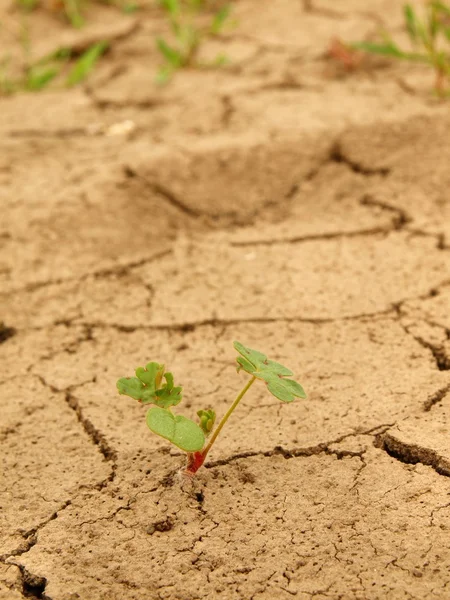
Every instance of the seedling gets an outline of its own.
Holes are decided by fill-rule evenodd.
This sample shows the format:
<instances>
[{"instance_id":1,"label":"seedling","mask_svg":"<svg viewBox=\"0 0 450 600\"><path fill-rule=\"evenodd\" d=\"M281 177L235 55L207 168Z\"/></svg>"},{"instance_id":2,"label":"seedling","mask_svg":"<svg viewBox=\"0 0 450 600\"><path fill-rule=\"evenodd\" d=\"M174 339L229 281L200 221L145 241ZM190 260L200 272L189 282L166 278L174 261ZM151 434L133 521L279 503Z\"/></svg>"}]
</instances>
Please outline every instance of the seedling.
<instances>
[{"instance_id":1,"label":"seedling","mask_svg":"<svg viewBox=\"0 0 450 600\"><path fill-rule=\"evenodd\" d=\"M108 42L102 41L92 45L72 62L73 52L71 48L62 48L44 57L38 61L32 62L27 61L22 74L15 77L8 77L8 59L6 58L0 61L0 93L9 94L21 91L38 91L45 88L63 73L67 65L72 64L65 79L65 86L71 87L84 81L93 69L100 58L107 50L109 46Z\"/></svg>"},{"instance_id":2,"label":"seedling","mask_svg":"<svg viewBox=\"0 0 450 600\"><path fill-rule=\"evenodd\" d=\"M218 35L223 29L229 17L230 6L222 6L212 17L207 24L200 24L203 8L206 0L160 0L160 5L164 11L169 22L175 41L171 44L161 37L156 40L157 48L165 61L157 73L157 82L166 83L177 70L191 66L201 67L206 66L220 66L226 63L226 58L222 55L217 56L212 63L205 65L198 60L198 53L201 43L204 39Z\"/></svg>"},{"instance_id":3,"label":"seedling","mask_svg":"<svg viewBox=\"0 0 450 600\"><path fill-rule=\"evenodd\" d=\"M214 409L204 409L197 412L199 424L183 416L172 413L171 407L178 405L182 399L182 386L174 386L173 374L165 371L165 365L154 362L148 363L145 368L140 367L135 370L136 377L122 378L117 381L117 387L120 394L127 395L145 405L155 405L147 411L146 422L151 431L168 440L187 453L187 464L185 473L193 476L203 464L211 448L225 424L245 394L257 379L265 383L269 392L283 402L289 403L298 398L307 398L301 385L294 380L285 378L294 375L291 371L277 362L268 359L263 353L246 347L236 340L233 344L239 355L236 359L238 372L242 370L251 376L213 432L216 416Z\"/></svg>"},{"instance_id":4,"label":"seedling","mask_svg":"<svg viewBox=\"0 0 450 600\"><path fill-rule=\"evenodd\" d=\"M449 93L444 81L450 81L450 23L450 6L438 0L428 0L426 8L425 19L421 20L417 15L413 7L407 3L404 7L404 14L405 22L413 50L405 50L399 47L388 33L383 33L383 43L362 42L354 43L352 47L369 52L399 59L428 64L434 69L436 77L434 88L437 94L441 96ZM447 48L443 49L444 44Z\"/></svg>"},{"instance_id":5,"label":"seedling","mask_svg":"<svg viewBox=\"0 0 450 600\"><path fill-rule=\"evenodd\" d=\"M22 8L29 11L33 10L42 5L50 10L54 12L62 13L74 28L80 28L85 24L84 9L88 4L88 0L16 0L17 5ZM126 13L132 13L137 9L137 5L133 2L128 2L125 0L99 0L104 4L110 4L122 9Z\"/></svg>"},{"instance_id":6,"label":"seedling","mask_svg":"<svg viewBox=\"0 0 450 600\"><path fill-rule=\"evenodd\" d=\"M84 0L49 0L45 1L41 0L16 0L17 5L22 8L29 11L36 9L42 5L47 8L53 11L62 11L66 18L71 24L74 27L80 28L84 23L84 19L82 15L82 5L85 3Z\"/></svg>"}]
</instances>

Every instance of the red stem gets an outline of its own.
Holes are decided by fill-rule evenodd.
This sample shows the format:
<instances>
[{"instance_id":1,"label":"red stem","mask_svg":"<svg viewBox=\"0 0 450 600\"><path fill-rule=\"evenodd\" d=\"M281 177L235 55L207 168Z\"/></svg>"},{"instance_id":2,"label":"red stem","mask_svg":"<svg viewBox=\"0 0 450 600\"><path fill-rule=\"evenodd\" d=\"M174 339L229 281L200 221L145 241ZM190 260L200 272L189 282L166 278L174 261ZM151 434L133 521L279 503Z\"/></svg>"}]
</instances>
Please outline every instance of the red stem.
<instances>
[{"instance_id":1,"label":"red stem","mask_svg":"<svg viewBox=\"0 0 450 600\"><path fill-rule=\"evenodd\" d=\"M194 475L203 464L205 460L206 456L201 450L196 452L188 454L188 463L185 471L189 474Z\"/></svg>"}]
</instances>

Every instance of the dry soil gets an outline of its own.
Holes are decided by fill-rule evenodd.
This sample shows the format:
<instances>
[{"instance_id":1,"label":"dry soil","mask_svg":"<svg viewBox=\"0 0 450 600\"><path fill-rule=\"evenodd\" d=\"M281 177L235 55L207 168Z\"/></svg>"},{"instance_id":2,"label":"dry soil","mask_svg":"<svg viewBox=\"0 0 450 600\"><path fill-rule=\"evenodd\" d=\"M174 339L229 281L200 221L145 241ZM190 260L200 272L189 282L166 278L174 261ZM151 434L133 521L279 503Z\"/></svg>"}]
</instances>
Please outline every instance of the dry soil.
<instances>
[{"instance_id":1,"label":"dry soil","mask_svg":"<svg viewBox=\"0 0 450 600\"><path fill-rule=\"evenodd\" d=\"M0 317L1 475L0 600L201 600L311 600L450 599L450 105L430 94L433 77L426 69L372 60L351 72L326 57L331 39L358 40L374 34L383 25L404 36L400 0L323 0L235 0L233 8L237 24L222 37L201 47L206 60L223 51L231 61L223 69L187 69L162 88L154 84L159 59L153 39L167 28L158 8L152 5L129 17L110 7L91 6L84 30L73 30L42 9L30 17L30 40L36 57L68 42L81 49L106 36L112 48L82 87L0 98ZM283 406L261 386L252 388L192 483L177 476L185 458L147 430L142 406L116 393L115 381L149 359L165 362L185 389L184 413L193 417L198 409L213 405L221 416L245 380L234 368L234 338L290 366L309 394L306 400ZM2 15L11 30L19 15L8 6ZM0 30L0 48L14 47L5 30Z\"/></svg>"}]
</instances>

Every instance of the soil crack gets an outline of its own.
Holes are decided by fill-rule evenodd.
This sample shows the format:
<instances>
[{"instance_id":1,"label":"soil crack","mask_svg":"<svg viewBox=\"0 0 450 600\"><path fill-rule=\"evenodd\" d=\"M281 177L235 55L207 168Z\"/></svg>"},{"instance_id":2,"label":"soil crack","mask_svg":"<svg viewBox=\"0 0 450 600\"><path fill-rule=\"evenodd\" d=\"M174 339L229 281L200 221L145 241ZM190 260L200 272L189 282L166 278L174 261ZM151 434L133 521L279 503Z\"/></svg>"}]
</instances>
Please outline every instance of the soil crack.
<instances>
[{"instance_id":1,"label":"soil crack","mask_svg":"<svg viewBox=\"0 0 450 600\"><path fill-rule=\"evenodd\" d=\"M261 451L249 451L238 453L226 458L208 462L203 465L207 468L226 465L242 458L261 456L268 457L280 455L287 459L302 457L307 457L324 453L330 455L334 455L340 460L346 457L358 457L362 459L364 451L357 452L348 450L341 450L333 449L332 446L341 442L350 437L369 435L370 436L379 436L395 425L394 422L389 424L380 424L365 430L361 430L357 429L350 433L344 434L330 441L320 443L314 446L304 447L289 450L277 445L273 450Z\"/></svg>"},{"instance_id":2,"label":"soil crack","mask_svg":"<svg viewBox=\"0 0 450 600\"><path fill-rule=\"evenodd\" d=\"M173 252L169 247L156 253L149 257L145 257L128 262L124 264L120 264L90 272L84 273L77 277L58 278L45 281L30 283L22 287L6 292L0 292L0 297L8 297L17 294L31 292L48 286L57 285L74 282L82 282L90 277L97 279L113 275L122 276L126 275L129 271L133 269L163 258L171 254Z\"/></svg>"},{"instance_id":3,"label":"soil crack","mask_svg":"<svg viewBox=\"0 0 450 600\"><path fill-rule=\"evenodd\" d=\"M385 433L377 436L375 444L382 449L388 454L397 460L405 464L415 464L420 463L427 466L431 466L438 474L445 476L450 477L450 461L440 455L434 450L412 443L407 443L399 439L392 433Z\"/></svg>"},{"instance_id":4,"label":"soil crack","mask_svg":"<svg viewBox=\"0 0 450 600\"><path fill-rule=\"evenodd\" d=\"M450 383L445 386L432 395L424 402L423 406L425 412L429 412L434 405L442 401L447 395L450 391Z\"/></svg>"},{"instance_id":5,"label":"soil crack","mask_svg":"<svg viewBox=\"0 0 450 600\"><path fill-rule=\"evenodd\" d=\"M433 344L427 341L421 337L413 334L408 326L402 323L400 318L399 322L404 331L420 344L424 348L431 351L431 353L435 361L437 369L440 371L450 370L450 359L445 350L444 346ZM428 407L428 400L425 404L425 410L429 410L433 404L443 398L439 398ZM435 290L433 290L429 295L436 296Z\"/></svg>"},{"instance_id":6,"label":"soil crack","mask_svg":"<svg viewBox=\"0 0 450 600\"><path fill-rule=\"evenodd\" d=\"M154 192L164 199L168 203L179 211L190 217L197 218L203 215L186 204L180 199L169 189L157 182L149 180L148 178L139 174L129 166L125 166L125 172L128 177L137 177L142 181Z\"/></svg>"},{"instance_id":7,"label":"soil crack","mask_svg":"<svg viewBox=\"0 0 450 600\"><path fill-rule=\"evenodd\" d=\"M94 426L92 422L83 415L82 409L78 400L73 394L73 390L82 386L95 380L91 379L89 380L62 390L50 384L41 375L36 374L42 384L49 388L54 393L64 395L64 400L70 408L75 414L78 421L92 442L98 449L106 461L111 463L111 473L104 479L92 487L95 489L101 490L114 480L116 473L116 468L117 454L115 450L111 448L104 435Z\"/></svg>"},{"instance_id":8,"label":"soil crack","mask_svg":"<svg viewBox=\"0 0 450 600\"><path fill-rule=\"evenodd\" d=\"M347 232L332 232L320 234L312 234L287 238L272 240L244 241L232 242L230 245L234 247L261 246L271 246L281 244L293 244L312 241L325 240L331 240L343 238L351 238L369 236L383 234L387 233L391 231L398 230L397 221L390 227L384 227L382 226Z\"/></svg>"},{"instance_id":9,"label":"soil crack","mask_svg":"<svg viewBox=\"0 0 450 600\"><path fill-rule=\"evenodd\" d=\"M413 218L404 210L394 206L382 201L374 199L370 194L365 194L360 201L361 206L371 206L379 208L383 210L388 211L394 214L394 220L393 222L395 230L400 230L404 228L407 224L413 221Z\"/></svg>"},{"instance_id":10,"label":"soil crack","mask_svg":"<svg viewBox=\"0 0 450 600\"><path fill-rule=\"evenodd\" d=\"M330 150L330 161L347 165L353 172L367 176L372 176L377 175L385 177L391 173L391 169L387 167L368 168L362 165L346 156L339 141L337 141Z\"/></svg>"}]
</instances>

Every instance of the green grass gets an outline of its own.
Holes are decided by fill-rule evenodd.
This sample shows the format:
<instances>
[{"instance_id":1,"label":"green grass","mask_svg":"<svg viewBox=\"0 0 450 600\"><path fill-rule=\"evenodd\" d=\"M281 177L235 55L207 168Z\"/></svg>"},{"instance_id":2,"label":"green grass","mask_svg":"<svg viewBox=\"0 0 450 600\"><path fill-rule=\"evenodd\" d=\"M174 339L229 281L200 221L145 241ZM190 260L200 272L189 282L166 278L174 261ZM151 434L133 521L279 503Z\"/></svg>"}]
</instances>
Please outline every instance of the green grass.
<instances>
[{"instance_id":1,"label":"green grass","mask_svg":"<svg viewBox=\"0 0 450 600\"><path fill-rule=\"evenodd\" d=\"M353 48L395 59L425 64L431 67L435 73L434 91L440 96L448 95L450 82L450 6L439 0L430 0L424 9L424 14L421 18L410 4L404 5L403 9L405 24L411 43L411 47L406 49L399 46L388 32L381 33L381 42L359 42L351 44Z\"/></svg>"},{"instance_id":2,"label":"green grass","mask_svg":"<svg viewBox=\"0 0 450 600\"><path fill-rule=\"evenodd\" d=\"M223 65L227 62L226 57L222 55L217 56L211 61L207 63L200 62L198 58L198 52L203 41L216 36L220 34L226 25L230 23L230 5L221 6L211 14L206 0L159 0L159 4L165 15L170 26L171 34L171 40L160 37L156 40L157 48L161 55L163 62L157 74L157 82L166 83L178 70L188 67L214 67Z\"/></svg>"},{"instance_id":3,"label":"green grass","mask_svg":"<svg viewBox=\"0 0 450 600\"><path fill-rule=\"evenodd\" d=\"M63 48L56 51L35 62L28 62L20 75L10 75L10 61L7 57L0 61L0 94L7 95L19 92L36 92L44 89L57 79L61 79L64 87L72 87L85 81L101 57L107 51L109 43L102 41L92 45L80 55L76 56L71 48Z\"/></svg>"},{"instance_id":4,"label":"green grass","mask_svg":"<svg viewBox=\"0 0 450 600\"><path fill-rule=\"evenodd\" d=\"M61 9L55 8L54 13L60 12L71 25L76 28L81 28L85 23L85 11L89 4L93 2L114 6L120 9L125 13L131 13L137 10L137 4L132 0L60 0ZM15 0L18 7L26 11L32 11L45 5L42 0Z\"/></svg>"}]
</instances>

